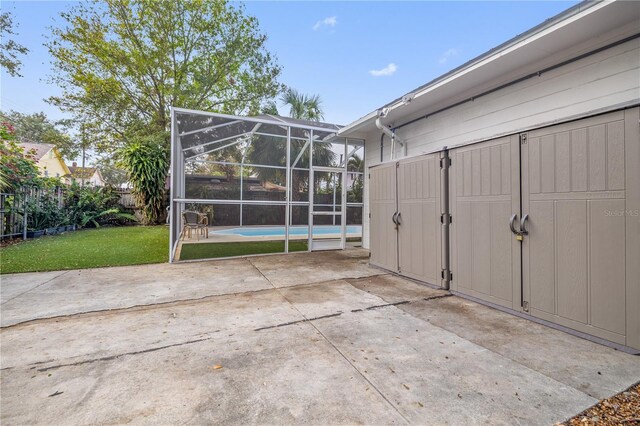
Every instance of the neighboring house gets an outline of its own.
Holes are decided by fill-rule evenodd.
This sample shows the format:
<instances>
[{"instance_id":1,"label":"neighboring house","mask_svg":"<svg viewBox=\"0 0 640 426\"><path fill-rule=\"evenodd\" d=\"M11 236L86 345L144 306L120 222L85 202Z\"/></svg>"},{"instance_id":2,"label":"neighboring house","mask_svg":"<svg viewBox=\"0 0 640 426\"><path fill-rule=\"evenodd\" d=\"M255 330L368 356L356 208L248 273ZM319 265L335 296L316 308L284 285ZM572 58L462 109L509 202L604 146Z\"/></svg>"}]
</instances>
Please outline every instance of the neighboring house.
<instances>
[{"instance_id":1,"label":"neighboring house","mask_svg":"<svg viewBox=\"0 0 640 426\"><path fill-rule=\"evenodd\" d=\"M35 160L41 176L46 177L57 177L65 179L69 176L71 172L65 163L61 155L55 146L51 144L35 143L27 142L23 142L18 144L23 148L25 153L32 154Z\"/></svg>"},{"instance_id":2,"label":"neighboring house","mask_svg":"<svg viewBox=\"0 0 640 426\"><path fill-rule=\"evenodd\" d=\"M68 183L76 182L83 185L100 186L105 186L106 184L101 174L99 169L95 167L79 167L76 162L73 162L71 167L69 167L70 172L70 176L67 180L67 184Z\"/></svg>"},{"instance_id":3,"label":"neighboring house","mask_svg":"<svg viewBox=\"0 0 640 426\"><path fill-rule=\"evenodd\" d=\"M430 283L527 318L573 330L620 347L640 351L640 53L640 6L634 1L583 2L378 109L339 130L338 136L365 139L364 247L370 248L372 264L402 275Z\"/></svg>"}]
</instances>

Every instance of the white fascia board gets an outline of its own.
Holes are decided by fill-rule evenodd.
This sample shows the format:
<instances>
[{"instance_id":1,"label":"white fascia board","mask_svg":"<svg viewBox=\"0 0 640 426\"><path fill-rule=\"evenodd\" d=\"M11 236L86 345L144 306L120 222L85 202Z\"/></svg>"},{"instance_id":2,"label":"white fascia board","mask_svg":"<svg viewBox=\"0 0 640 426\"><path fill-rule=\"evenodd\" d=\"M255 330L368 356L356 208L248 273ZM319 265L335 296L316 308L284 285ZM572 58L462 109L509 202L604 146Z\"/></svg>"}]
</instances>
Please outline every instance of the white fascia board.
<instances>
[{"instance_id":1,"label":"white fascia board","mask_svg":"<svg viewBox=\"0 0 640 426\"><path fill-rule=\"evenodd\" d=\"M338 136L348 136L358 131L363 127L367 125L372 121L376 119L377 115L377 111L374 111L362 117L346 126L342 127L337 133Z\"/></svg>"}]
</instances>

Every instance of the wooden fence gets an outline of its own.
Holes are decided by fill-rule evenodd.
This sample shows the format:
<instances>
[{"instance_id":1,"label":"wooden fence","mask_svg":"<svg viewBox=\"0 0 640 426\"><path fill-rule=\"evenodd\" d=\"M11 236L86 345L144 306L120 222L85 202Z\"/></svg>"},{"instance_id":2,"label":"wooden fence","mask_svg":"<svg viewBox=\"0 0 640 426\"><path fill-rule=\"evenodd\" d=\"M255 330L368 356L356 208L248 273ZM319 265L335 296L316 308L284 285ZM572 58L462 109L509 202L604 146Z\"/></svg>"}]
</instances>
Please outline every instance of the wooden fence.
<instances>
[{"instance_id":1,"label":"wooden fence","mask_svg":"<svg viewBox=\"0 0 640 426\"><path fill-rule=\"evenodd\" d=\"M120 197L119 204L124 207L133 209L137 207L136 206L135 197L130 188L117 188L115 192L118 192Z\"/></svg>"},{"instance_id":2,"label":"wooden fence","mask_svg":"<svg viewBox=\"0 0 640 426\"><path fill-rule=\"evenodd\" d=\"M31 226L34 219L33 214L29 214L30 209L27 207L31 204L42 205L42 203L51 203L56 204L61 210L64 206L66 189L66 186L53 188L21 188L11 193L0 193L0 239L21 237L26 239L27 228ZM115 189L119 196L119 203L122 207L134 210L135 216L139 216L139 209L136 208L135 198L130 189L121 189Z\"/></svg>"}]
</instances>

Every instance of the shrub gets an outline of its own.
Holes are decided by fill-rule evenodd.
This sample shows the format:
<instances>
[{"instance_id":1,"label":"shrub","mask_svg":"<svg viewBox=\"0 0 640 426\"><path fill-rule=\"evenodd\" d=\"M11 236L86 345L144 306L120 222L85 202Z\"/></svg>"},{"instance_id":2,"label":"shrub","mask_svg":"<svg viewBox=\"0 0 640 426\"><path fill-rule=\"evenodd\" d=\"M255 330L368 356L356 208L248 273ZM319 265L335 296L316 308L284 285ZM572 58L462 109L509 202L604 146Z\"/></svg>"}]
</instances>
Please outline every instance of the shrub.
<instances>
[{"instance_id":1,"label":"shrub","mask_svg":"<svg viewBox=\"0 0 640 426\"><path fill-rule=\"evenodd\" d=\"M7 191L12 191L24 185L33 185L38 178L38 169L32 152L25 153L15 140L15 129L8 122L2 122L0 126L0 190Z\"/></svg>"},{"instance_id":2,"label":"shrub","mask_svg":"<svg viewBox=\"0 0 640 426\"><path fill-rule=\"evenodd\" d=\"M138 206L142 208L143 224L153 224L158 222L164 213L165 192L165 182L169 165L166 151L153 141L142 140L131 143L120 151L120 163L127 171Z\"/></svg>"},{"instance_id":3,"label":"shrub","mask_svg":"<svg viewBox=\"0 0 640 426\"><path fill-rule=\"evenodd\" d=\"M136 221L135 216L122 210L118 203L119 201L119 194L111 187L100 187L82 186L75 182L70 185L65 193L65 201L66 211L69 219L69 223L85 227L99 227L107 223L122 223L130 221Z\"/></svg>"}]
</instances>

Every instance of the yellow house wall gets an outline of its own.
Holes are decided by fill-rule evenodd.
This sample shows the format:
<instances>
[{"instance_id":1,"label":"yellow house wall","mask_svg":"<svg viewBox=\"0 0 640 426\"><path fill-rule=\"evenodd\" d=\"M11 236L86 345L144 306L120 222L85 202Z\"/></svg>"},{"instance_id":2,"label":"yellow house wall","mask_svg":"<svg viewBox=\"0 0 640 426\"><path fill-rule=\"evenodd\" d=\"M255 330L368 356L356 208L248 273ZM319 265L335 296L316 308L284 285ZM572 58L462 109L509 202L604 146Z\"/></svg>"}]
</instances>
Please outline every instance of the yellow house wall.
<instances>
[{"instance_id":1,"label":"yellow house wall","mask_svg":"<svg viewBox=\"0 0 640 426\"><path fill-rule=\"evenodd\" d=\"M36 164L40 171L40 176L46 176L45 171L48 171L48 177L62 177L71 173L61 157L56 153L54 149L52 149L39 160Z\"/></svg>"}]
</instances>

